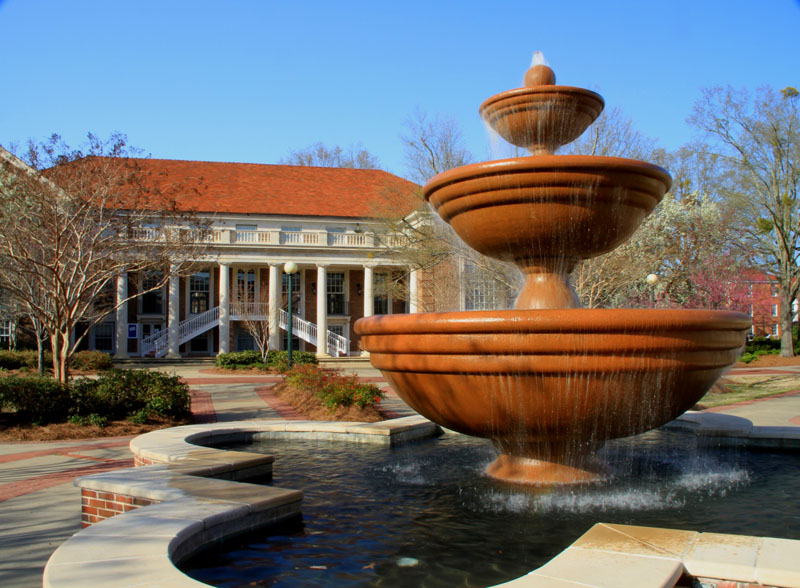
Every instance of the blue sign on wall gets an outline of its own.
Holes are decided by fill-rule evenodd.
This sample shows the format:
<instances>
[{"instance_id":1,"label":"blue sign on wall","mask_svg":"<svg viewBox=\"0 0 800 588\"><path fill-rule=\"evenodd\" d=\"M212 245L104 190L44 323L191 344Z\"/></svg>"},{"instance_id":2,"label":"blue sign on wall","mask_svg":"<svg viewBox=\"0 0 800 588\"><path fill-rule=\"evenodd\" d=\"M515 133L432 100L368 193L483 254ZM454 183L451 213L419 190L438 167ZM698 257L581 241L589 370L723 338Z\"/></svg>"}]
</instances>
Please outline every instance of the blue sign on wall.
<instances>
[{"instance_id":1,"label":"blue sign on wall","mask_svg":"<svg viewBox=\"0 0 800 588\"><path fill-rule=\"evenodd\" d=\"M128 324L128 339L138 339L138 324L134 323L130 324Z\"/></svg>"}]
</instances>

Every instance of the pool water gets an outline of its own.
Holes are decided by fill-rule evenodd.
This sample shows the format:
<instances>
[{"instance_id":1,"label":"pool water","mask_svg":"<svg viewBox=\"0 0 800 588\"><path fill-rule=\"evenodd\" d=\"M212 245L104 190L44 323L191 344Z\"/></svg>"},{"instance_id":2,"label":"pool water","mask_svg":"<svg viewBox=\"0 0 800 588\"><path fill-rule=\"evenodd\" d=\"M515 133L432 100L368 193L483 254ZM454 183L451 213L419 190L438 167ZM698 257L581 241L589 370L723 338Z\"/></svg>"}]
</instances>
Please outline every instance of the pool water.
<instances>
[{"instance_id":1,"label":"pool water","mask_svg":"<svg viewBox=\"0 0 800 588\"><path fill-rule=\"evenodd\" d=\"M655 432L607 444L600 454L608 470L608 479L601 484L543 489L508 486L483 476L483 470L497 455L490 442L454 434L397 448L312 441L271 441L235 448L252 452L259 451L276 455L272 485L303 490L302 519L226 544L221 551L202 553L183 565L182 570L197 580L216 586L347 587L485 587L516 578L547 562L597 522L652 526L800 539L800 458L792 454L702 448L693 437L680 433Z\"/></svg>"}]
</instances>

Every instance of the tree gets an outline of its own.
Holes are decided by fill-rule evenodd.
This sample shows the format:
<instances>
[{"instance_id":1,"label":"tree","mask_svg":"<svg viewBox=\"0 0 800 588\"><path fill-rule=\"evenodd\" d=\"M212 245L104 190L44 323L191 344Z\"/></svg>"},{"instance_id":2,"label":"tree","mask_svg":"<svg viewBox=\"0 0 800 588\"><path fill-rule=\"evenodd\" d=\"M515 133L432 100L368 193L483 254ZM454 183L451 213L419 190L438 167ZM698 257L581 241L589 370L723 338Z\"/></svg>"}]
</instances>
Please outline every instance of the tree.
<instances>
[{"instance_id":1,"label":"tree","mask_svg":"<svg viewBox=\"0 0 800 588\"><path fill-rule=\"evenodd\" d=\"M657 247L643 243L653 229L645 225L639 228L631 240L609 253L578 262L571 275L571 281L584 306L589 308L623 306L639 301L644 277L659 265ZM650 161L661 161L664 157L664 153L657 149L655 141L642 135L620 109L614 108L603 112L581 137L561 149L564 154L621 157Z\"/></svg>"},{"instance_id":2,"label":"tree","mask_svg":"<svg viewBox=\"0 0 800 588\"><path fill-rule=\"evenodd\" d=\"M595 122L576 140L562 148L561 153L568 154L621 157L650 161L660 159L656 141L641 134L633 125L633 121L618 108L604 110Z\"/></svg>"},{"instance_id":3,"label":"tree","mask_svg":"<svg viewBox=\"0 0 800 588\"><path fill-rule=\"evenodd\" d=\"M346 150L338 145L328 149L323 143L319 142L300 150L292 151L287 158L281 159L280 164L287 165L362 169L380 169L378 159L359 144L349 146Z\"/></svg>"},{"instance_id":4,"label":"tree","mask_svg":"<svg viewBox=\"0 0 800 588\"><path fill-rule=\"evenodd\" d=\"M423 280L419 283L422 294L422 311L454 310L458 308L463 286L482 284L492 284L500 299L496 305L506 307L509 296L502 293L516 293L521 286L521 275L515 266L483 256L465 245L449 225L443 222L425 203L421 191L413 195L403 195L404 198L413 198L417 203L416 212L399 219L390 217L387 234L404 234L404 240L394 242L391 252L407 261L412 266L422 270ZM439 173L471 163L472 155L463 145L463 136L458 124L454 119L439 115L430 116L419 109L404 121L405 131L401 135L409 177L414 182L423 184Z\"/></svg>"},{"instance_id":5,"label":"tree","mask_svg":"<svg viewBox=\"0 0 800 588\"><path fill-rule=\"evenodd\" d=\"M416 111L404 121L405 133L401 135L407 167L410 173L409 178L416 183L423 184L436 175L445 171L471 163L473 158L471 154L463 145L463 135L455 119L438 115L431 117L419 110Z\"/></svg>"},{"instance_id":6,"label":"tree","mask_svg":"<svg viewBox=\"0 0 800 588\"><path fill-rule=\"evenodd\" d=\"M241 304L243 317L242 321L247 331L253 339L259 351L262 363L267 363L270 339L269 319L268 317L269 309L268 296L264 292L264 288L260 289L258 300L254 300L254 291L248 291L245 287L239 289L238 296L239 304Z\"/></svg>"},{"instance_id":7,"label":"tree","mask_svg":"<svg viewBox=\"0 0 800 588\"><path fill-rule=\"evenodd\" d=\"M187 270L203 249L205 225L189 212L181 211L172 195L152 187L159 182L152 182L131 155L137 151L128 147L124 136L115 133L105 142L90 134L87 145L80 149L71 149L55 134L46 142L30 144L26 155L27 163L0 147L0 285L24 307L34 323L47 333L52 351L54 377L67 381L69 360L90 327L98 323L122 303L163 286L172 275ZM152 274L161 270L161 279L123 300L114 299L114 281L124 272ZM81 332L76 329L79 323L88 327ZM179 192L186 187L173 185L172 189Z\"/></svg>"},{"instance_id":8,"label":"tree","mask_svg":"<svg viewBox=\"0 0 800 588\"><path fill-rule=\"evenodd\" d=\"M688 121L705 134L712 143L707 150L732 168L736 183L727 195L739 213L741 247L750 253L753 261L766 273L777 278L780 301L781 356L793 357L792 328L793 316L792 305L800 288L800 268L798 264L798 241L800 237L800 211L798 204L800 185L800 100L798 90L790 86L779 92L766 86L754 92L716 87L704 90Z\"/></svg>"}]
</instances>

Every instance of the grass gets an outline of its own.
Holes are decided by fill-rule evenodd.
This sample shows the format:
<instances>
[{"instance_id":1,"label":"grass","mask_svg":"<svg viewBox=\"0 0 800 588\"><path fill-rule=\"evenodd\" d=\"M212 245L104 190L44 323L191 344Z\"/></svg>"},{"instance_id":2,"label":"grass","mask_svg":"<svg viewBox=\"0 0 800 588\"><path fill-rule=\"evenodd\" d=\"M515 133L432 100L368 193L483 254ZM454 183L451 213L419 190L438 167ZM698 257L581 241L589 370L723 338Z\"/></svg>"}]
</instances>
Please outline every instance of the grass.
<instances>
[{"instance_id":1,"label":"grass","mask_svg":"<svg viewBox=\"0 0 800 588\"><path fill-rule=\"evenodd\" d=\"M782 394L794 391L800 391L800 375L744 375L742 376L728 376L720 380L697 404L697 409L705 409L728 405Z\"/></svg>"}]
</instances>

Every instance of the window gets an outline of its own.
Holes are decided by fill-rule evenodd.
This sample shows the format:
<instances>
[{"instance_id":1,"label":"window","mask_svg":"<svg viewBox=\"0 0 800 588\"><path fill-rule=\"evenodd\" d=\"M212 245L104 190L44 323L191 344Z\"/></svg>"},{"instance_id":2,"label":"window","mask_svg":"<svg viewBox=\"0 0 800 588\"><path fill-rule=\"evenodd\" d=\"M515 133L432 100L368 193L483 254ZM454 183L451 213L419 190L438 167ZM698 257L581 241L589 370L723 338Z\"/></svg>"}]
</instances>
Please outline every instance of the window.
<instances>
[{"instance_id":1,"label":"window","mask_svg":"<svg viewBox=\"0 0 800 588\"><path fill-rule=\"evenodd\" d=\"M387 293L387 274L383 273L376 273L374 276L374 290L376 294L373 300L373 310L374 314L388 314L389 310L389 299Z\"/></svg>"},{"instance_id":2,"label":"window","mask_svg":"<svg viewBox=\"0 0 800 588\"><path fill-rule=\"evenodd\" d=\"M345 295L345 274L342 272L330 272L327 276L327 298L328 314L333 315L343 315L347 314Z\"/></svg>"},{"instance_id":3,"label":"window","mask_svg":"<svg viewBox=\"0 0 800 588\"><path fill-rule=\"evenodd\" d=\"M255 350L256 346L255 341L246 328L239 326L236 329L236 334L235 339L236 343L235 348L236 351L242 351Z\"/></svg>"},{"instance_id":4,"label":"window","mask_svg":"<svg viewBox=\"0 0 800 588\"><path fill-rule=\"evenodd\" d=\"M496 306L496 294L494 281L467 285L466 292L465 306L466 310L493 310Z\"/></svg>"},{"instance_id":5,"label":"window","mask_svg":"<svg viewBox=\"0 0 800 588\"><path fill-rule=\"evenodd\" d=\"M16 323L13 321L7 320L9 321L0 321L0 346L6 347L10 349L16 346Z\"/></svg>"},{"instance_id":6,"label":"window","mask_svg":"<svg viewBox=\"0 0 800 588\"><path fill-rule=\"evenodd\" d=\"M780 333L779 323L778 325L777 323L772 325L772 329L771 333L772 337L778 337Z\"/></svg>"},{"instance_id":7,"label":"window","mask_svg":"<svg viewBox=\"0 0 800 588\"><path fill-rule=\"evenodd\" d=\"M237 294L239 302L246 302L253 303L256 299L256 271L251 269L252 270L237 270Z\"/></svg>"},{"instance_id":8,"label":"window","mask_svg":"<svg viewBox=\"0 0 800 588\"><path fill-rule=\"evenodd\" d=\"M773 304L772 307L772 315L773 317L777 317L778 315L778 306L777 304Z\"/></svg>"},{"instance_id":9,"label":"window","mask_svg":"<svg viewBox=\"0 0 800 588\"><path fill-rule=\"evenodd\" d=\"M163 301L163 287L145 293L141 298L142 310L142 314L148 314L163 315L164 310ZM142 279L142 290L146 291L151 289L163 279L163 273L156 271L152 272L148 272Z\"/></svg>"},{"instance_id":10,"label":"window","mask_svg":"<svg viewBox=\"0 0 800 588\"><path fill-rule=\"evenodd\" d=\"M205 271L196 273L190 277L190 314L200 314L209 310L209 306L210 272Z\"/></svg>"},{"instance_id":11,"label":"window","mask_svg":"<svg viewBox=\"0 0 800 588\"><path fill-rule=\"evenodd\" d=\"M114 332L114 323L100 323L94 326L94 347L96 351L113 352Z\"/></svg>"}]
</instances>

